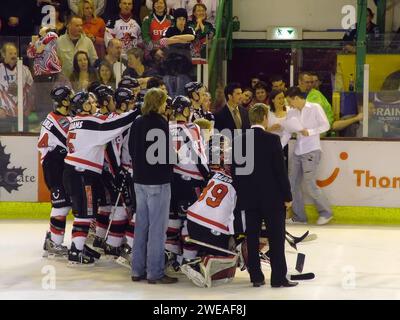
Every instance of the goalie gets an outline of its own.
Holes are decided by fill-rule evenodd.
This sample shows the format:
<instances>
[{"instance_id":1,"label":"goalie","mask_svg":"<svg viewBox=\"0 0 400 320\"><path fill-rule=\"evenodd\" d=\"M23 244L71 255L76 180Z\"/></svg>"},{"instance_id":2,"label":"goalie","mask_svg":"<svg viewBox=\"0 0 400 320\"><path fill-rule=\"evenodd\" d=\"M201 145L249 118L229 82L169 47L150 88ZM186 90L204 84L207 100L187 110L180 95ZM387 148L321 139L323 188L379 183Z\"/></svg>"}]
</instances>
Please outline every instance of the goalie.
<instances>
[{"instance_id":1,"label":"goalie","mask_svg":"<svg viewBox=\"0 0 400 320\"><path fill-rule=\"evenodd\" d=\"M198 248L197 256L201 257L197 261L184 264L181 267L181 271L196 285L200 287L210 287L218 283L225 283L231 281L234 277L237 265L237 254L229 251L230 241L234 232L233 224L234 218L234 210L236 203L236 192L232 184L232 179L229 171L229 167L224 164L225 155L230 151L229 144L226 137L221 135L215 135L211 141L212 145L210 149L211 153L210 162L210 167L214 174L196 202L188 208L187 215L187 229L190 242L206 244ZM213 161L217 156L218 161Z\"/></svg>"}]
</instances>

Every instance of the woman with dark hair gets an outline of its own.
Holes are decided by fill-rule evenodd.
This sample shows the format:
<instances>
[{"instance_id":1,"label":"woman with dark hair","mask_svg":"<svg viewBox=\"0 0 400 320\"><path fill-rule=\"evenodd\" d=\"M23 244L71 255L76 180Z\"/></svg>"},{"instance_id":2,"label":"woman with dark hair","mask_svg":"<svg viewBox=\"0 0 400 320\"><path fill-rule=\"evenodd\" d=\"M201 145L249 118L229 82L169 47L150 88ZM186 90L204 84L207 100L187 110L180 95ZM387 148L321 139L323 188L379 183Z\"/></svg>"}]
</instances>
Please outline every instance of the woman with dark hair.
<instances>
[{"instance_id":1,"label":"woman with dark hair","mask_svg":"<svg viewBox=\"0 0 400 320\"><path fill-rule=\"evenodd\" d=\"M254 87L254 95L253 104L258 103L262 103L268 105L268 88L267 84L263 81L259 81Z\"/></svg>"},{"instance_id":2,"label":"woman with dark hair","mask_svg":"<svg viewBox=\"0 0 400 320\"><path fill-rule=\"evenodd\" d=\"M269 105L270 111L268 117L268 127L267 131L276 134L280 136L282 145L284 147L287 143L288 137L284 134L282 126L282 122L286 120L288 108L286 105L284 92L281 90L272 90L269 96Z\"/></svg>"},{"instance_id":3,"label":"woman with dark hair","mask_svg":"<svg viewBox=\"0 0 400 320\"><path fill-rule=\"evenodd\" d=\"M172 23L172 17L167 14L167 4L166 0L152 0L152 10L151 14L147 16L143 19L142 28L142 35L143 39L147 46L150 50L156 47L156 48L160 46L159 41L162 37L164 31L170 27Z\"/></svg>"},{"instance_id":4,"label":"woman with dark hair","mask_svg":"<svg viewBox=\"0 0 400 320\"><path fill-rule=\"evenodd\" d=\"M86 90L89 84L97 79L96 73L92 68L90 64L88 54L84 51L79 51L74 55L73 62L73 72L70 78L71 83L74 91L79 91Z\"/></svg>"},{"instance_id":5,"label":"woman with dark hair","mask_svg":"<svg viewBox=\"0 0 400 320\"><path fill-rule=\"evenodd\" d=\"M111 87L115 90L116 80L113 72L113 68L111 64L104 60L100 63L98 70L98 78L100 83Z\"/></svg>"},{"instance_id":6,"label":"woman with dark hair","mask_svg":"<svg viewBox=\"0 0 400 320\"><path fill-rule=\"evenodd\" d=\"M192 43L191 47L192 55L192 61L193 63L205 61L206 57L206 47L207 41L212 39L215 33L215 29L211 23L207 21L207 7L201 3L197 3L193 8L192 20L187 24L195 30L195 39Z\"/></svg>"}]
</instances>

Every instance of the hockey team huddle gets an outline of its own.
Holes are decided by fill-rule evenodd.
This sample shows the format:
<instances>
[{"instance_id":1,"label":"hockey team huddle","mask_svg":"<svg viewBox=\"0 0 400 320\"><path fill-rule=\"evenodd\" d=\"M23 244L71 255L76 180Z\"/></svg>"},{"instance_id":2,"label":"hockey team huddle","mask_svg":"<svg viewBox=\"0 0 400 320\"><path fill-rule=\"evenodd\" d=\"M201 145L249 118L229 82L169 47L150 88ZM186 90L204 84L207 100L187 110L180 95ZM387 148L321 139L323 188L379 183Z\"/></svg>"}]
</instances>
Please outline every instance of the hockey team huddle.
<instances>
[{"instance_id":1,"label":"hockey team huddle","mask_svg":"<svg viewBox=\"0 0 400 320\"><path fill-rule=\"evenodd\" d=\"M136 79L126 76L121 79L115 93L111 88L97 82L92 83L86 91L74 93L67 86L55 87L51 93L55 108L43 122L38 143L45 181L51 193L51 204L50 230L46 234L44 246L45 257L67 259L70 266L90 266L103 256L131 269L135 227L135 196L133 188L133 178L135 174L129 149L132 124L136 118L140 117L143 98L139 83ZM227 137L212 132L213 114L202 109L199 101L205 89L200 82L191 82L185 85L186 96L177 96L173 99L168 99L164 116L168 121L174 149L178 160L174 166L174 176L171 185L171 199L169 220L165 246L166 272L184 273L196 286L205 287L232 280L238 267L244 270L246 266L246 249L244 231L240 216L235 210L236 202L236 193L225 157L231 143ZM67 216L71 209L74 217L70 249L63 245ZM261 260L268 263L268 255L265 244L260 250ZM147 86L166 90L163 82ZM189 152L193 161L184 161Z\"/></svg>"}]
</instances>

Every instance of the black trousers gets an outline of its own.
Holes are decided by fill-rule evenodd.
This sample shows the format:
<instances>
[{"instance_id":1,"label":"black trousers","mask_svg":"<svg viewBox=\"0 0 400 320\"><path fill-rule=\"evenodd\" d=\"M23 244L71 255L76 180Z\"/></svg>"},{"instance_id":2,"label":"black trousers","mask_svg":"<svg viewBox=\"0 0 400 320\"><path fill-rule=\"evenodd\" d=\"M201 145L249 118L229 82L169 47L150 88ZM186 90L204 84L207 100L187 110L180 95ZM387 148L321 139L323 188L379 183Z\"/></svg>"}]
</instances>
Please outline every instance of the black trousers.
<instances>
[{"instance_id":1,"label":"black trousers","mask_svg":"<svg viewBox=\"0 0 400 320\"><path fill-rule=\"evenodd\" d=\"M187 220L187 225L189 236L194 239L215 246L228 250L229 248L229 241L231 236L224 234L220 233L219 235L213 234L210 229L196 223L190 220ZM206 247L199 246L199 256L209 255L226 256L229 255L221 251Z\"/></svg>"},{"instance_id":2,"label":"black trousers","mask_svg":"<svg viewBox=\"0 0 400 320\"><path fill-rule=\"evenodd\" d=\"M259 241L262 219L266 222L268 230L268 236L270 252L271 274L271 284L280 284L286 281L287 268L285 256L285 210L283 205L282 208L274 210L268 211L261 209L246 210L246 231L248 250L248 266L251 282L260 282L264 280L264 276L261 269L259 254Z\"/></svg>"}]
</instances>

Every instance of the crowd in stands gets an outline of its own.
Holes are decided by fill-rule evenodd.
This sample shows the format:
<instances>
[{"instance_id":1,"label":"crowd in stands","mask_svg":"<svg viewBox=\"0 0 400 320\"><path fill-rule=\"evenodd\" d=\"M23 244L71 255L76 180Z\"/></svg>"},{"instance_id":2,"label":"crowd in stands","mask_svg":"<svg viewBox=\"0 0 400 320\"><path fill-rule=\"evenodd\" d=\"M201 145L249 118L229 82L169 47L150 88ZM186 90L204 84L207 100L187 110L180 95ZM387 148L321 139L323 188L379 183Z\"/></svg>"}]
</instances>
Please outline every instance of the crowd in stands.
<instances>
[{"instance_id":1,"label":"crowd in stands","mask_svg":"<svg viewBox=\"0 0 400 320\"><path fill-rule=\"evenodd\" d=\"M184 85L195 77L195 64L205 63L207 43L213 38L215 31L214 26L217 7L217 0L96 0L3 0L0 15L1 76L0 83L0 132L16 131L18 109L16 64L19 57L23 57L24 110L25 124L36 121L37 125L52 108L52 104L49 93L56 85L67 84L76 91L86 90L89 84L95 80L114 88L123 75L127 75L137 78L143 90L151 77L160 77L166 85L172 97L184 93ZM24 126L24 132L33 129Z\"/></svg>"}]
</instances>

